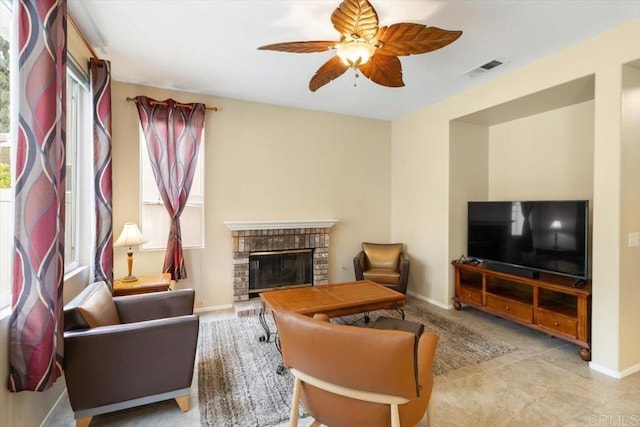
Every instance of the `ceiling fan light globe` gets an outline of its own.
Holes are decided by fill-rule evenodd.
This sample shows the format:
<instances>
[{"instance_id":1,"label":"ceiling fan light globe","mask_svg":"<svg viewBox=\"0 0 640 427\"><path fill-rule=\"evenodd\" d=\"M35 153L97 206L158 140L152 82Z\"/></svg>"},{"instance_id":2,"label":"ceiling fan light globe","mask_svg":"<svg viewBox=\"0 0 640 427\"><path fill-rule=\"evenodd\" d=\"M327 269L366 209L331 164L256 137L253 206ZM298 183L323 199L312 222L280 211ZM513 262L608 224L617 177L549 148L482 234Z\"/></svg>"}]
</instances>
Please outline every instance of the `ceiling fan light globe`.
<instances>
[{"instance_id":1,"label":"ceiling fan light globe","mask_svg":"<svg viewBox=\"0 0 640 427\"><path fill-rule=\"evenodd\" d=\"M368 62L374 54L376 47L365 41L359 40L354 40L337 44L336 49L336 54L344 64L350 67L358 67Z\"/></svg>"}]
</instances>

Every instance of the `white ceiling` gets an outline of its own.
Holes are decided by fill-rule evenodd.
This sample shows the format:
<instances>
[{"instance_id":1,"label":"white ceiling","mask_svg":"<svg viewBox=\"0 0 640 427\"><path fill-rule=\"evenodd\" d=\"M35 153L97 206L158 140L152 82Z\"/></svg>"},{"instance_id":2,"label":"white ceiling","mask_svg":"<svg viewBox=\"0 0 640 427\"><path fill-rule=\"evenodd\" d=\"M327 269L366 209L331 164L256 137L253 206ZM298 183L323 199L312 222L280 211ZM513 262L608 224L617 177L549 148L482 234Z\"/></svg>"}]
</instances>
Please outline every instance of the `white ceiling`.
<instances>
[{"instance_id":1,"label":"white ceiling","mask_svg":"<svg viewBox=\"0 0 640 427\"><path fill-rule=\"evenodd\" d=\"M114 80L211 95L342 114L392 120L491 79L622 23L640 17L640 0L456 0L370 0L377 11L381 26L401 22L415 22L450 30L462 30L463 34L456 42L432 53L401 58L405 88L390 88L379 86L360 76L354 88L354 73L350 71L312 94L307 87L310 77L333 53L298 54L256 50L261 45L288 41L337 40L339 35L330 22L330 16L340 0L158 0L68 0L69 10L100 57L112 61L112 76ZM495 58L504 61L505 65L476 77L468 77L464 73Z\"/></svg>"}]
</instances>

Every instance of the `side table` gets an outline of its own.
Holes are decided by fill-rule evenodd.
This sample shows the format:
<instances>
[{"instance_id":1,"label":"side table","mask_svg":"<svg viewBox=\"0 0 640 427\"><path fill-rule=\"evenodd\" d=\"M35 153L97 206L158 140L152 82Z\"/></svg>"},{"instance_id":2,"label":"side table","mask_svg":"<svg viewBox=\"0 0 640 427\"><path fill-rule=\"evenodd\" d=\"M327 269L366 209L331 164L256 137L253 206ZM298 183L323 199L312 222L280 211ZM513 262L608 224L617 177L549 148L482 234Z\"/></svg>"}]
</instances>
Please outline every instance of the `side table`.
<instances>
[{"instance_id":1,"label":"side table","mask_svg":"<svg viewBox=\"0 0 640 427\"><path fill-rule=\"evenodd\" d=\"M130 282L124 282L120 280L115 281L113 287L113 296L120 296L142 294L156 292L166 291L170 290L171 281L171 277L169 273L162 273L164 274L156 275L138 276L138 280Z\"/></svg>"}]
</instances>

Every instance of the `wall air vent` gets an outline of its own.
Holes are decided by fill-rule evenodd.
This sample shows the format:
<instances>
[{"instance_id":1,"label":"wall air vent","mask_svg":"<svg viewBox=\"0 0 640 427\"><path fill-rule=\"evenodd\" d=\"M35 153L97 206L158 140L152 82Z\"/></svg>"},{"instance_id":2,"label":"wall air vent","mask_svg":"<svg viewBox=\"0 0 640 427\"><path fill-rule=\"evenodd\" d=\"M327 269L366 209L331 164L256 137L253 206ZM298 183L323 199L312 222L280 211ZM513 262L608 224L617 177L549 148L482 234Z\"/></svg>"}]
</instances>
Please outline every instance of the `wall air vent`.
<instances>
[{"instance_id":1,"label":"wall air vent","mask_svg":"<svg viewBox=\"0 0 640 427\"><path fill-rule=\"evenodd\" d=\"M483 64L473 68L461 74L461 75L471 77L475 77L481 74L483 74L496 68L504 64L506 62L497 59L493 59Z\"/></svg>"}]
</instances>

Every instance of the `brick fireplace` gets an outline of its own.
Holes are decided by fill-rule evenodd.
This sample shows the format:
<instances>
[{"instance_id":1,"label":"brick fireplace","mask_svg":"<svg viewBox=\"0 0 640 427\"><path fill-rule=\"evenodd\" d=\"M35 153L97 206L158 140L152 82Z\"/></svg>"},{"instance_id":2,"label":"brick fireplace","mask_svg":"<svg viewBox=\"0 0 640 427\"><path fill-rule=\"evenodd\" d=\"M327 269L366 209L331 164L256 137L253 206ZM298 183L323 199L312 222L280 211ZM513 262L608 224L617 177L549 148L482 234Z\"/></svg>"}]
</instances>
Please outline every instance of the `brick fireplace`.
<instances>
[{"instance_id":1,"label":"brick fireplace","mask_svg":"<svg viewBox=\"0 0 640 427\"><path fill-rule=\"evenodd\" d=\"M249 257L252 252L283 251L301 249L313 249L313 285L328 283L329 231L338 220L327 220L268 221L225 221L225 225L231 230L233 243L233 278L234 302L249 300Z\"/></svg>"}]
</instances>

